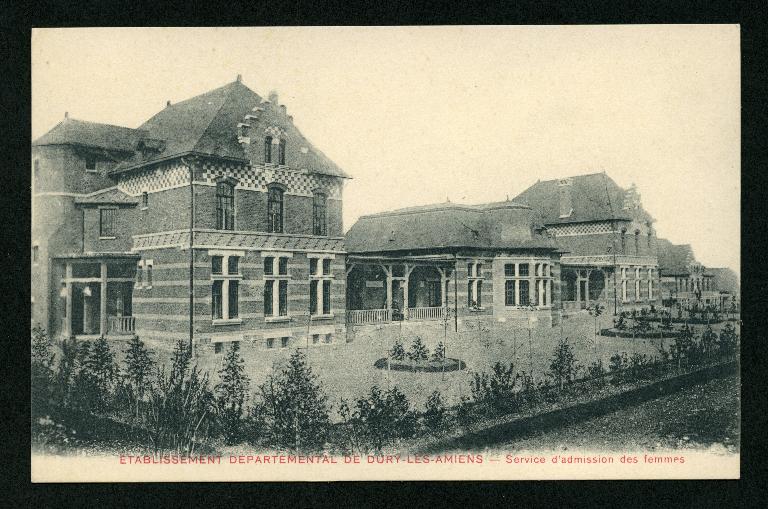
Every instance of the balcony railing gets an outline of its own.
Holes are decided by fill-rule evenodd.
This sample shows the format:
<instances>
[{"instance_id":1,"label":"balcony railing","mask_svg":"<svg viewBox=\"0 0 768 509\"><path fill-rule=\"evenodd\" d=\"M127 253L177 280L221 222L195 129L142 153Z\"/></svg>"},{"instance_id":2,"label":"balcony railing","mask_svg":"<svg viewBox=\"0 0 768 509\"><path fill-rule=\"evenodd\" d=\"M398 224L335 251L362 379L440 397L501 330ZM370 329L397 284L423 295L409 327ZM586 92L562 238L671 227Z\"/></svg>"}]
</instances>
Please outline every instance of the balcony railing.
<instances>
[{"instance_id":1,"label":"balcony railing","mask_svg":"<svg viewBox=\"0 0 768 509\"><path fill-rule=\"evenodd\" d=\"M442 319L445 315L445 307L414 307L408 309L408 320L437 320Z\"/></svg>"},{"instance_id":2,"label":"balcony railing","mask_svg":"<svg viewBox=\"0 0 768 509\"><path fill-rule=\"evenodd\" d=\"M121 317L113 316L108 318L108 333L118 335L129 335L135 333L135 317L131 316L123 316Z\"/></svg>"},{"instance_id":3,"label":"balcony railing","mask_svg":"<svg viewBox=\"0 0 768 509\"><path fill-rule=\"evenodd\" d=\"M384 309L358 310L351 310L347 311L347 323L351 325L386 323L395 320L407 320L411 321L418 320L440 320L445 316L446 308L442 307L414 307L408 309L407 318L402 314L392 310Z\"/></svg>"},{"instance_id":4,"label":"balcony railing","mask_svg":"<svg viewBox=\"0 0 768 509\"><path fill-rule=\"evenodd\" d=\"M347 323L353 325L363 324L384 323L388 322L392 320L392 310L384 309L371 309L369 310L353 310L347 311Z\"/></svg>"}]
</instances>

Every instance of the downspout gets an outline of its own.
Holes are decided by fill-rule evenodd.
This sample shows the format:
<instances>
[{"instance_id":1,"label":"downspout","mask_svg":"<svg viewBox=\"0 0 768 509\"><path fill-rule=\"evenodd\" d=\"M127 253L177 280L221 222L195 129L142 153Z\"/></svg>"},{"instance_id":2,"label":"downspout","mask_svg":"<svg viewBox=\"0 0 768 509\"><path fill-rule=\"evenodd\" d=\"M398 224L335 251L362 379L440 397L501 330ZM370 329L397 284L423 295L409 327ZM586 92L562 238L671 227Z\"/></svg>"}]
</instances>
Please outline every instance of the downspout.
<instances>
[{"instance_id":1,"label":"downspout","mask_svg":"<svg viewBox=\"0 0 768 509\"><path fill-rule=\"evenodd\" d=\"M193 246L194 234L193 230L194 226L194 189L193 185L194 175L193 165L189 163L182 157L180 162L189 168L190 189L189 216L189 307L189 347L190 355L194 355L194 344L193 340L194 336L194 255Z\"/></svg>"},{"instance_id":2,"label":"downspout","mask_svg":"<svg viewBox=\"0 0 768 509\"><path fill-rule=\"evenodd\" d=\"M81 210L81 253L85 253L84 247L85 231L85 208L80 206Z\"/></svg>"}]
</instances>

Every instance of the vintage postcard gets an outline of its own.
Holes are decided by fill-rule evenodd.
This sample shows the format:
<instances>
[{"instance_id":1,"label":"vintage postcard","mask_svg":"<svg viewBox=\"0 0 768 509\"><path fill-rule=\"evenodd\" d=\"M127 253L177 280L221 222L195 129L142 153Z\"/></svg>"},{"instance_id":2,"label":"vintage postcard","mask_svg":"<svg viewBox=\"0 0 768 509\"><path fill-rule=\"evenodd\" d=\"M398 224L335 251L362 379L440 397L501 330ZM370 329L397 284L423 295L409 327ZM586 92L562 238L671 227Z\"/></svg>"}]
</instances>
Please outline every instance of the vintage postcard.
<instances>
[{"instance_id":1,"label":"vintage postcard","mask_svg":"<svg viewBox=\"0 0 768 509\"><path fill-rule=\"evenodd\" d=\"M740 30L738 25L615 25L611 26L534 26L34 29L32 33L32 173L31 449L33 482L559 479L673 479L740 478Z\"/></svg>"}]
</instances>

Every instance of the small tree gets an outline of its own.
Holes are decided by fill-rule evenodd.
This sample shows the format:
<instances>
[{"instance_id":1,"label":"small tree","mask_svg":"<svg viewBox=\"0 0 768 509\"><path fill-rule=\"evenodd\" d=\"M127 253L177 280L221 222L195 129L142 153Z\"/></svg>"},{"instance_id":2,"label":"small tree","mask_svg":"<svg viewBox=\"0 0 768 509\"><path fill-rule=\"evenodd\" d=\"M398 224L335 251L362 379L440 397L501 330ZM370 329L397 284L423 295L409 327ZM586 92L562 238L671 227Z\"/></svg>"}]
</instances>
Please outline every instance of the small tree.
<instances>
[{"instance_id":1,"label":"small tree","mask_svg":"<svg viewBox=\"0 0 768 509\"><path fill-rule=\"evenodd\" d=\"M567 337L560 339L556 347L550 363L550 374L559 390L563 389L565 385L570 383L575 379L576 371L576 364L572 346L569 343Z\"/></svg>"},{"instance_id":2,"label":"small tree","mask_svg":"<svg viewBox=\"0 0 768 509\"><path fill-rule=\"evenodd\" d=\"M446 409L439 391L435 390L428 398L425 405L425 411L423 415L425 425L427 429L433 432L440 430L445 425Z\"/></svg>"},{"instance_id":3,"label":"small tree","mask_svg":"<svg viewBox=\"0 0 768 509\"><path fill-rule=\"evenodd\" d=\"M123 361L126 381L125 385L137 419L140 413L140 403L144 398L148 391L151 383L151 375L154 368L154 363L150 354L141 340L137 336L133 336L125 353L124 362Z\"/></svg>"},{"instance_id":4,"label":"small tree","mask_svg":"<svg viewBox=\"0 0 768 509\"><path fill-rule=\"evenodd\" d=\"M389 352L389 356L394 360L401 361L405 359L406 353L402 344L402 343L399 337L394 344Z\"/></svg>"},{"instance_id":5,"label":"small tree","mask_svg":"<svg viewBox=\"0 0 768 509\"><path fill-rule=\"evenodd\" d=\"M352 412L347 407L342 415L348 427L352 429L352 436L357 437L359 447L364 450L381 451L385 445L392 444L398 438L410 437L414 434L416 422L416 414L410 410L408 401L404 394L394 387L383 393L378 386L373 386L367 396L358 400Z\"/></svg>"},{"instance_id":6,"label":"small tree","mask_svg":"<svg viewBox=\"0 0 768 509\"><path fill-rule=\"evenodd\" d=\"M431 360L436 362L440 362L445 360L445 348L444 344L441 340L436 346L432 354Z\"/></svg>"},{"instance_id":7,"label":"small tree","mask_svg":"<svg viewBox=\"0 0 768 509\"><path fill-rule=\"evenodd\" d=\"M264 421L264 428L271 443L279 447L288 447L297 451L312 451L322 449L326 442L330 429L330 418L326 395L316 377L306 362L306 355L297 349L291 356L286 366L277 374L270 374L267 379L259 388L261 399L257 413Z\"/></svg>"},{"instance_id":8,"label":"small tree","mask_svg":"<svg viewBox=\"0 0 768 509\"><path fill-rule=\"evenodd\" d=\"M191 350L185 342L180 340L175 346L170 373L166 375L166 370L164 365L156 372L156 381L152 385L148 395L148 403L143 413L145 425L154 451L158 453L171 451L181 454L193 454L198 442L208 435L215 409L213 395L209 388L208 374L200 371L196 365L190 369L191 359Z\"/></svg>"},{"instance_id":9,"label":"small tree","mask_svg":"<svg viewBox=\"0 0 768 509\"><path fill-rule=\"evenodd\" d=\"M415 363L419 363L427 360L429 356L429 352L426 346L424 345L420 336L415 336L410 350L407 355L409 359Z\"/></svg>"},{"instance_id":10,"label":"small tree","mask_svg":"<svg viewBox=\"0 0 768 509\"><path fill-rule=\"evenodd\" d=\"M220 427L225 439L226 443L231 444L237 443L242 437L244 403L246 399L250 381L245 373L244 362L239 353L239 342L235 341L231 345L225 357L223 366L218 372L220 381L214 388Z\"/></svg>"}]
</instances>

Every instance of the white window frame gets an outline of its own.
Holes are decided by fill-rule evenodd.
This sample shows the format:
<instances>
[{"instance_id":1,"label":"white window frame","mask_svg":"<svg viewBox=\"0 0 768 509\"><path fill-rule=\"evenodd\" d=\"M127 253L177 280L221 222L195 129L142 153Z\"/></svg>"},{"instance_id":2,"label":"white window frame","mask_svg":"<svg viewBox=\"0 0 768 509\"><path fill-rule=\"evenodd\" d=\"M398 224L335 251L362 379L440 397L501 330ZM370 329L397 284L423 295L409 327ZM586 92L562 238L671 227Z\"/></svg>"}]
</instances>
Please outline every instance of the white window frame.
<instances>
[{"instance_id":1,"label":"white window frame","mask_svg":"<svg viewBox=\"0 0 768 509\"><path fill-rule=\"evenodd\" d=\"M468 272L467 278L468 282L468 291L470 291L472 296L476 298L472 299L473 302L478 302L477 298L479 290L483 286L479 283L484 280L481 268L480 275L477 274L478 265L482 266L486 265L485 260L467 260L468 265L471 265L471 269ZM468 301L467 304L468 309L477 311L481 311L485 309L482 305L482 294L480 294L480 300L481 304L473 308ZM470 285L472 290L469 290Z\"/></svg>"},{"instance_id":2,"label":"white window frame","mask_svg":"<svg viewBox=\"0 0 768 509\"><path fill-rule=\"evenodd\" d=\"M653 285L653 268L649 268L648 271L648 300L650 301L654 300L653 293L654 288Z\"/></svg>"},{"instance_id":3,"label":"white window frame","mask_svg":"<svg viewBox=\"0 0 768 509\"><path fill-rule=\"evenodd\" d=\"M148 289L152 289L153 275L154 277L153 270L153 259L148 259L143 261L143 288Z\"/></svg>"},{"instance_id":4,"label":"white window frame","mask_svg":"<svg viewBox=\"0 0 768 509\"><path fill-rule=\"evenodd\" d=\"M134 283L134 289L140 289L144 287L144 260L139 260L137 263L136 276L136 280Z\"/></svg>"},{"instance_id":5,"label":"white window frame","mask_svg":"<svg viewBox=\"0 0 768 509\"><path fill-rule=\"evenodd\" d=\"M504 276L504 307L509 308L520 309L533 306L534 307L544 309L551 307L552 299L552 295L553 279L551 267L551 261L537 260L529 260L508 261L502 260ZM506 299L506 281L513 281L515 291L514 298L514 304L507 306ZM524 305L520 303L520 281L528 281L528 304ZM529 267L528 276L520 276L519 265L527 264ZM514 274L510 276L506 272L506 265L514 265ZM534 295L538 298L537 302L532 302Z\"/></svg>"},{"instance_id":6,"label":"white window frame","mask_svg":"<svg viewBox=\"0 0 768 509\"><path fill-rule=\"evenodd\" d=\"M268 281L274 281L272 293L272 315L265 315L265 321L270 322L291 321L290 308L290 288L291 272L289 262L293 257L293 253L287 252L278 252L265 251L261 252L262 266L265 258L272 257L272 262L273 266L271 276L265 273L263 277L265 288ZM279 288L281 280L287 281L286 310L286 315L279 315L279 297L280 293ZM287 274L279 275L279 268L280 258L287 258Z\"/></svg>"},{"instance_id":7,"label":"white window frame","mask_svg":"<svg viewBox=\"0 0 768 509\"><path fill-rule=\"evenodd\" d=\"M627 271L627 267L622 267L621 270L622 297L622 302L628 302L628 288Z\"/></svg>"},{"instance_id":8,"label":"white window frame","mask_svg":"<svg viewBox=\"0 0 768 509\"><path fill-rule=\"evenodd\" d=\"M231 324L242 323L240 305L239 293L242 279L242 261L245 256L245 251L215 250L209 250L208 255L211 262L211 273L210 277L211 283L211 310L213 315L213 286L215 281L222 281L221 298L222 318L214 318L212 315L212 322L214 325L223 324ZM230 281L238 281L238 317L230 317L229 310L229 287ZM212 258L219 255L222 259L221 274L214 274L212 270ZM229 257L238 257L238 270L237 274L229 274Z\"/></svg>"},{"instance_id":9,"label":"white window frame","mask_svg":"<svg viewBox=\"0 0 768 509\"><path fill-rule=\"evenodd\" d=\"M321 254L309 253L307 256L309 265L310 293L310 303L312 299L312 282L317 281L316 289L317 293L316 300L317 304L315 313L310 315L313 319L318 318L334 318L334 311L332 307L332 302L329 302L329 309L328 313L324 313L324 297L323 286L326 281L330 284L331 289L330 296L332 301L333 281L334 277L332 263L336 256L332 254ZM323 268L326 259L331 265L328 274L324 273ZM312 259L317 260L316 265L316 272L314 275L311 270Z\"/></svg>"}]
</instances>

